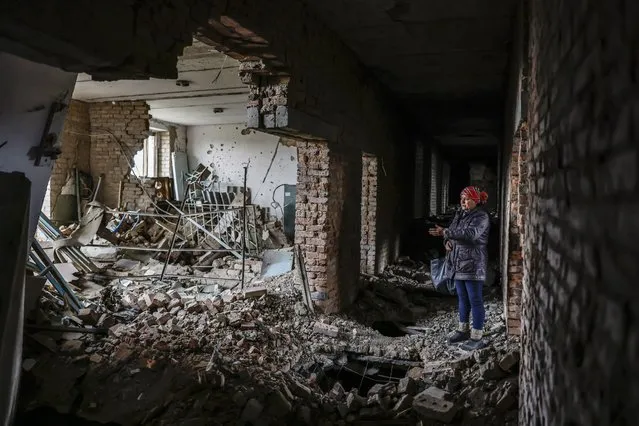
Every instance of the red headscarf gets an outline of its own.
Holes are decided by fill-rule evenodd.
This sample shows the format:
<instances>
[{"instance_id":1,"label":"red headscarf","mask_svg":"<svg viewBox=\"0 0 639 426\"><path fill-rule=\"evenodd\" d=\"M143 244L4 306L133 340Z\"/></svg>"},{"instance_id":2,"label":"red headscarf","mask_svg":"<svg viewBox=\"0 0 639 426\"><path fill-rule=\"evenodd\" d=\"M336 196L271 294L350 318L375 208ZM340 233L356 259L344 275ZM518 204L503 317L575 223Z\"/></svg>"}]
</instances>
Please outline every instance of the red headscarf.
<instances>
[{"instance_id":1,"label":"red headscarf","mask_svg":"<svg viewBox=\"0 0 639 426\"><path fill-rule=\"evenodd\" d=\"M477 204L485 204L488 199L488 195L485 191L481 191L476 187L472 186L468 186L462 190L461 195L466 197L472 200Z\"/></svg>"}]
</instances>

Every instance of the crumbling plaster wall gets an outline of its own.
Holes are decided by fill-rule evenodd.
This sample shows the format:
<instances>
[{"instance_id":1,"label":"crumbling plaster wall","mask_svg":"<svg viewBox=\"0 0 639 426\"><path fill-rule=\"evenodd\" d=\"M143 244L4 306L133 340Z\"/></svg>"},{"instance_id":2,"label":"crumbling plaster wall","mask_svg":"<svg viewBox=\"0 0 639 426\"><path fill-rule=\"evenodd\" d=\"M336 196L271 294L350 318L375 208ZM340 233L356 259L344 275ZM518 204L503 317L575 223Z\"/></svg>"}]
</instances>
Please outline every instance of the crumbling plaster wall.
<instances>
[{"instance_id":1,"label":"crumbling plaster wall","mask_svg":"<svg viewBox=\"0 0 639 426\"><path fill-rule=\"evenodd\" d=\"M43 205L43 211L48 214L53 211L58 197L67 179L68 174L75 168L86 173L90 173L90 149L91 143L90 132L89 105L80 101L72 100L69 105L62 132L60 136L60 145L61 153L56 160L53 166L48 190Z\"/></svg>"},{"instance_id":2,"label":"crumbling plaster wall","mask_svg":"<svg viewBox=\"0 0 639 426\"><path fill-rule=\"evenodd\" d=\"M187 145L188 141L187 134L187 127L179 125L169 125L169 131L173 152L187 152Z\"/></svg>"},{"instance_id":3,"label":"crumbling plaster wall","mask_svg":"<svg viewBox=\"0 0 639 426\"><path fill-rule=\"evenodd\" d=\"M278 136L253 131L247 134L242 134L244 127L233 124L208 126L194 126L187 128L188 140L187 148L189 167L194 170L200 163L210 167L219 178L220 187L223 191L228 186L242 186L244 177L243 167L248 164L247 187L251 190L253 203L270 208L274 196L277 203L284 207L284 189L276 187L282 184L296 185L297 179L297 147L282 145ZM271 209L271 214L279 218L283 217L281 209ZM277 153L269 170L269 166L277 148Z\"/></svg>"},{"instance_id":4,"label":"crumbling plaster wall","mask_svg":"<svg viewBox=\"0 0 639 426\"><path fill-rule=\"evenodd\" d=\"M639 184L637 177L639 154L639 104L636 98L639 63L636 59L636 48L639 43L639 3L634 0L565 2L539 0L532 2L531 29L531 82L529 168L530 207L527 213L525 270L528 276L523 295L523 341L520 407L520 423L541 425L634 424L639 415L639 366L639 289L636 284L639 273L639 219Z\"/></svg>"},{"instance_id":5,"label":"crumbling plaster wall","mask_svg":"<svg viewBox=\"0 0 639 426\"><path fill-rule=\"evenodd\" d=\"M0 81L0 126L1 143L8 142L2 146L0 154L0 171L9 173L16 172L23 173L31 183L31 194L29 208L29 238L35 235L38 220L52 169L52 163L36 166L28 154L31 148L38 145L42 139L43 131L48 120L50 110L56 102L63 102L66 106L70 101L70 94L76 81L76 75L48 66L29 61L0 51L0 67L2 74ZM59 137L64 123L55 119L47 130ZM3 241L10 251L14 245L12 241ZM65 107L62 118L66 115L67 110ZM5 223L13 225L10 221Z\"/></svg>"},{"instance_id":6,"label":"crumbling plaster wall","mask_svg":"<svg viewBox=\"0 0 639 426\"><path fill-rule=\"evenodd\" d=\"M136 152L143 148L143 142L149 133L149 108L145 101L122 101L118 102L111 102L91 103L89 109L91 128L91 173L95 182L103 175L103 180L97 199L113 209L119 204L120 183L129 173L133 158Z\"/></svg>"}]
</instances>

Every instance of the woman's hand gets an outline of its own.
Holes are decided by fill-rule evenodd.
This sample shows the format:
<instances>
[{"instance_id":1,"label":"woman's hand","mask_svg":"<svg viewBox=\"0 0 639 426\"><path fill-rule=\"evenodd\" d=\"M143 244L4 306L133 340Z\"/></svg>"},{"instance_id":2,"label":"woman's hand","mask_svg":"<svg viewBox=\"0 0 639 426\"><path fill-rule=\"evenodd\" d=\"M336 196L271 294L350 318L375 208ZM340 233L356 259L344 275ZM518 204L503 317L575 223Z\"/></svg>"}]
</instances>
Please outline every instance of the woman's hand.
<instances>
[{"instance_id":1,"label":"woman's hand","mask_svg":"<svg viewBox=\"0 0 639 426\"><path fill-rule=\"evenodd\" d=\"M451 240L447 240L444 245L445 245L445 250L449 252L453 250L453 242Z\"/></svg>"},{"instance_id":2,"label":"woman's hand","mask_svg":"<svg viewBox=\"0 0 639 426\"><path fill-rule=\"evenodd\" d=\"M429 234L432 236L440 236L440 237L444 235L444 228L441 227L437 225L435 226L437 227L429 229Z\"/></svg>"}]
</instances>

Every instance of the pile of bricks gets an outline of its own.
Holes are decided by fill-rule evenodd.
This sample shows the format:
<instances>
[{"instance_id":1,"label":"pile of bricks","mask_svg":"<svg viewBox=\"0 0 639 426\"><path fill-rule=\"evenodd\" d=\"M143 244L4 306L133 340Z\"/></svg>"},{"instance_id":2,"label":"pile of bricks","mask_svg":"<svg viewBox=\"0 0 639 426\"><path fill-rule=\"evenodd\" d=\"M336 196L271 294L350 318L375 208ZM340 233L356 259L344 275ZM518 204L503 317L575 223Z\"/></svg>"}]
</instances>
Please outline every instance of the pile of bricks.
<instances>
[{"instance_id":1,"label":"pile of bricks","mask_svg":"<svg viewBox=\"0 0 639 426\"><path fill-rule=\"evenodd\" d=\"M117 206L120 188L120 182L128 175L134 155L143 148L143 143L149 132L149 106L143 101L124 101L122 102L106 102L90 104L91 140L91 174L96 182L100 175L104 175L100 192L99 199L108 206Z\"/></svg>"}]
</instances>

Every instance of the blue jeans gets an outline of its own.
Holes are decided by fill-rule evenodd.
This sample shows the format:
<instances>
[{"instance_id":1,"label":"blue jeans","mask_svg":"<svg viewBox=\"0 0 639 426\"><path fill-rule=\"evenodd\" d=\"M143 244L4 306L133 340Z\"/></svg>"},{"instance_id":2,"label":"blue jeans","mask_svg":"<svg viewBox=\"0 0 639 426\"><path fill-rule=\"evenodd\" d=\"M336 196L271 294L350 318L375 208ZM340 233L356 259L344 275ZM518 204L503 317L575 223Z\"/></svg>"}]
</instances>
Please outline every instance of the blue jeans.
<instances>
[{"instance_id":1,"label":"blue jeans","mask_svg":"<svg viewBox=\"0 0 639 426\"><path fill-rule=\"evenodd\" d=\"M484 309L482 290L483 292L483 281L461 280L455 280L455 284L458 297L460 322L463 323L468 323L471 312L472 310L472 328L478 330L482 330L484 325L485 315L485 307Z\"/></svg>"}]
</instances>

